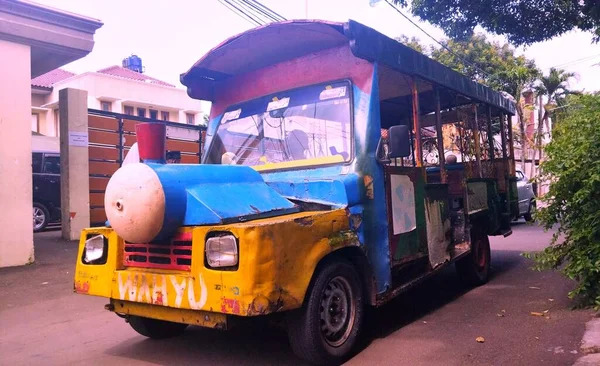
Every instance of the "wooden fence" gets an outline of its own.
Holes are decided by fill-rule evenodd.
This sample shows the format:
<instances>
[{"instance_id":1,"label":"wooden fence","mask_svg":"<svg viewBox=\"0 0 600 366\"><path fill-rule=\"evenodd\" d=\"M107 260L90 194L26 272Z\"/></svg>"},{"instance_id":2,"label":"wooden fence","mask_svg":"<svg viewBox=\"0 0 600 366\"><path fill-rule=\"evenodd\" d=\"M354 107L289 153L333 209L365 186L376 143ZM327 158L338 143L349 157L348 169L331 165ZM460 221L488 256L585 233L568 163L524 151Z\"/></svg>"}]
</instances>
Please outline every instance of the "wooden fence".
<instances>
[{"instance_id":1,"label":"wooden fence","mask_svg":"<svg viewBox=\"0 0 600 366\"><path fill-rule=\"evenodd\" d=\"M88 120L90 196L90 226L105 226L106 218L104 207L104 195L106 187L111 176L121 166L122 162L130 148L136 141L135 127L137 123L144 122L162 123L166 125L167 140L166 145L167 151L180 151L182 164L196 164L200 163L202 147L205 134L205 127L149 119L90 109L88 113Z\"/></svg>"}]
</instances>

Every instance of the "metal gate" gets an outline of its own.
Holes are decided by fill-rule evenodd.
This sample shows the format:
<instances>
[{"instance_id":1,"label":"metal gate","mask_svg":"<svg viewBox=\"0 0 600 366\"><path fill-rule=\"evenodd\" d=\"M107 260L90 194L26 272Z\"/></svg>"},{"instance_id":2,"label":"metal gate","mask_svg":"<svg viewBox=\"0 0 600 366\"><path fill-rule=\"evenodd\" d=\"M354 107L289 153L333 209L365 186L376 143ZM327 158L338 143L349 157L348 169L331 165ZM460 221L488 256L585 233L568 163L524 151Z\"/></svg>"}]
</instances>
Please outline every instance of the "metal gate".
<instances>
[{"instance_id":1,"label":"metal gate","mask_svg":"<svg viewBox=\"0 0 600 366\"><path fill-rule=\"evenodd\" d=\"M205 127L157 120L97 110L89 109L88 114L89 163L90 209L90 226L104 226L107 219L104 208L104 195L106 187L110 178L121 165L124 158L131 147L136 141L135 127L137 123L144 122L161 123L166 125L166 133L167 137L166 146L167 151L180 151L182 164L199 164L205 135Z\"/></svg>"}]
</instances>

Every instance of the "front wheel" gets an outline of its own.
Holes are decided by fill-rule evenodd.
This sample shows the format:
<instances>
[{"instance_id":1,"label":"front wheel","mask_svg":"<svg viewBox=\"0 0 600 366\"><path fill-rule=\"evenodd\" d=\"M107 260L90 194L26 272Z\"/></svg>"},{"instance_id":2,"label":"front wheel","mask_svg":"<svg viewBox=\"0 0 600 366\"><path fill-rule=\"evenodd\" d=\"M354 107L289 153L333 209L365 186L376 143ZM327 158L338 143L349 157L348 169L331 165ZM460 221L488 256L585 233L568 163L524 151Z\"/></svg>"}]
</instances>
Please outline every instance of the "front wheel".
<instances>
[{"instance_id":1,"label":"front wheel","mask_svg":"<svg viewBox=\"0 0 600 366\"><path fill-rule=\"evenodd\" d=\"M288 335L292 349L297 356L313 364L322 365L339 365L351 354L358 338L362 327L364 312L363 295L361 281L355 268L350 262L338 260L330 263L318 271L308 294L308 299L301 309L290 313L287 320L288 324Z\"/></svg>"},{"instance_id":2,"label":"front wheel","mask_svg":"<svg viewBox=\"0 0 600 366\"><path fill-rule=\"evenodd\" d=\"M488 237L482 229L473 228L471 231L471 238L472 246L471 251L468 255L456 262L456 267L460 280L464 283L471 286L479 286L488 283L491 257L491 249Z\"/></svg>"},{"instance_id":3,"label":"front wheel","mask_svg":"<svg viewBox=\"0 0 600 366\"><path fill-rule=\"evenodd\" d=\"M126 319L130 325L135 331L144 336L155 339L171 338L182 334L188 325L186 324L165 321L137 316L130 316Z\"/></svg>"}]
</instances>

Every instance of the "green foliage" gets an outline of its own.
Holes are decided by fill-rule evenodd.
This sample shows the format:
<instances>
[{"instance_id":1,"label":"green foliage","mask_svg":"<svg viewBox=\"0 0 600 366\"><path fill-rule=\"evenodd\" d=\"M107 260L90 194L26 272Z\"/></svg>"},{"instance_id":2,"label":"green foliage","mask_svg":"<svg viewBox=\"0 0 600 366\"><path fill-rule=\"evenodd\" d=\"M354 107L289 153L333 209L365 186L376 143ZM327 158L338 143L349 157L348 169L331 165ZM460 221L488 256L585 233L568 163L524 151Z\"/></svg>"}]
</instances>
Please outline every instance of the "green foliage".
<instances>
[{"instance_id":1,"label":"green foliage","mask_svg":"<svg viewBox=\"0 0 600 366\"><path fill-rule=\"evenodd\" d=\"M395 38L395 40L417 51L421 53L426 53L426 47L422 44L421 44L419 39L416 37L412 37L410 38L404 35Z\"/></svg>"},{"instance_id":2,"label":"green foliage","mask_svg":"<svg viewBox=\"0 0 600 366\"><path fill-rule=\"evenodd\" d=\"M492 42L483 34L473 34L469 39L462 41L446 40L440 41L445 47L428 47L420 43L419 39L415 37L409 38L403 35L395 39L400 42L418 51L427 55L433 59L476 81L489 86L495 89L504 91L514 96L520 95L524 87L531 86L541 73L533 61L515 53L515 49L506 43Z\"/></svg>"},{"instance_id":3,"label":"green foliage","mask_svg":"<svg viewBox=\"0 0 600 366\"><path fill-rule=\"evenodd\" d=\"M594 42L600 41L600 2L596 0L583 0L579 1L565 0L516 0L512 1L482 0L391 0L396 4L405 7L409 7L413 15L443 29L449 37L459 40L468 40L477 25L492 33L506 36L509 42L518 46L544 41L576 29L594 32Z\"/></svg>"},{"instance_id":4,"label":"green foliage","mask_svg":"<svg viewBox=\"0 0 600 366\"><path fill-rule=\"evenodd\" d=\"M536 270L558 269L568 277L577 281L577 286L569 295L580 299L582 305L591 305L600 309L600 158L600 94L591 94L567 96L570 107L560 112L560 124L555 127L552 140L546 147L547 160L542 163L538 182L546 180L551 182L548 193L541 199L545 206L539 209L536 216L545 229L558 228L550 246L541 252L526 256L535 260Z\"/></svg>"}]
</instances>

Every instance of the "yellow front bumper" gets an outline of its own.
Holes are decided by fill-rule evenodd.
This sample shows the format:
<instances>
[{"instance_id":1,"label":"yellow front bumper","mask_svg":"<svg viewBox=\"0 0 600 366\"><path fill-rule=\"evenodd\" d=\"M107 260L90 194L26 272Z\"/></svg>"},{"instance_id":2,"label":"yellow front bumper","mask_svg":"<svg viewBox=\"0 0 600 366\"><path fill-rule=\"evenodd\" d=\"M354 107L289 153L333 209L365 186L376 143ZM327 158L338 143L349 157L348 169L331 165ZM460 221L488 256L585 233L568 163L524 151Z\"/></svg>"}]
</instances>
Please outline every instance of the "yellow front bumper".
<instances>
[{"instance_id":1,"label":"yellow front bumper","mask_svg":"<svg viewBox=\"0 0 600 366\"><path fill-rule=\"evenodd\" d=\"M76 269L74 286L77 293L110 298L116 312L122 309L125 313L167 320L183 318L186 323L217 327L225 321L223 314L243 316L253 316L294 309L301 306L312 275L319 261L327 254L344 246L359 245L355 235L339 235L348 232L348 219L345 209L325 212L307 212L237 224L209 227L181 228L192 233L192 262L189 271L183 271L127 267L123 266L123 242L113 230L108 228L87 229L82 233ZM204 263L204 246L206 235L211 231L228 231L239 239L239 265L237 270L218 270L207 268ZM108 254L105 264L87 265L83 263L84 249L87 236L101 234L108 238Z\"/></svg>"}]
</instances>

